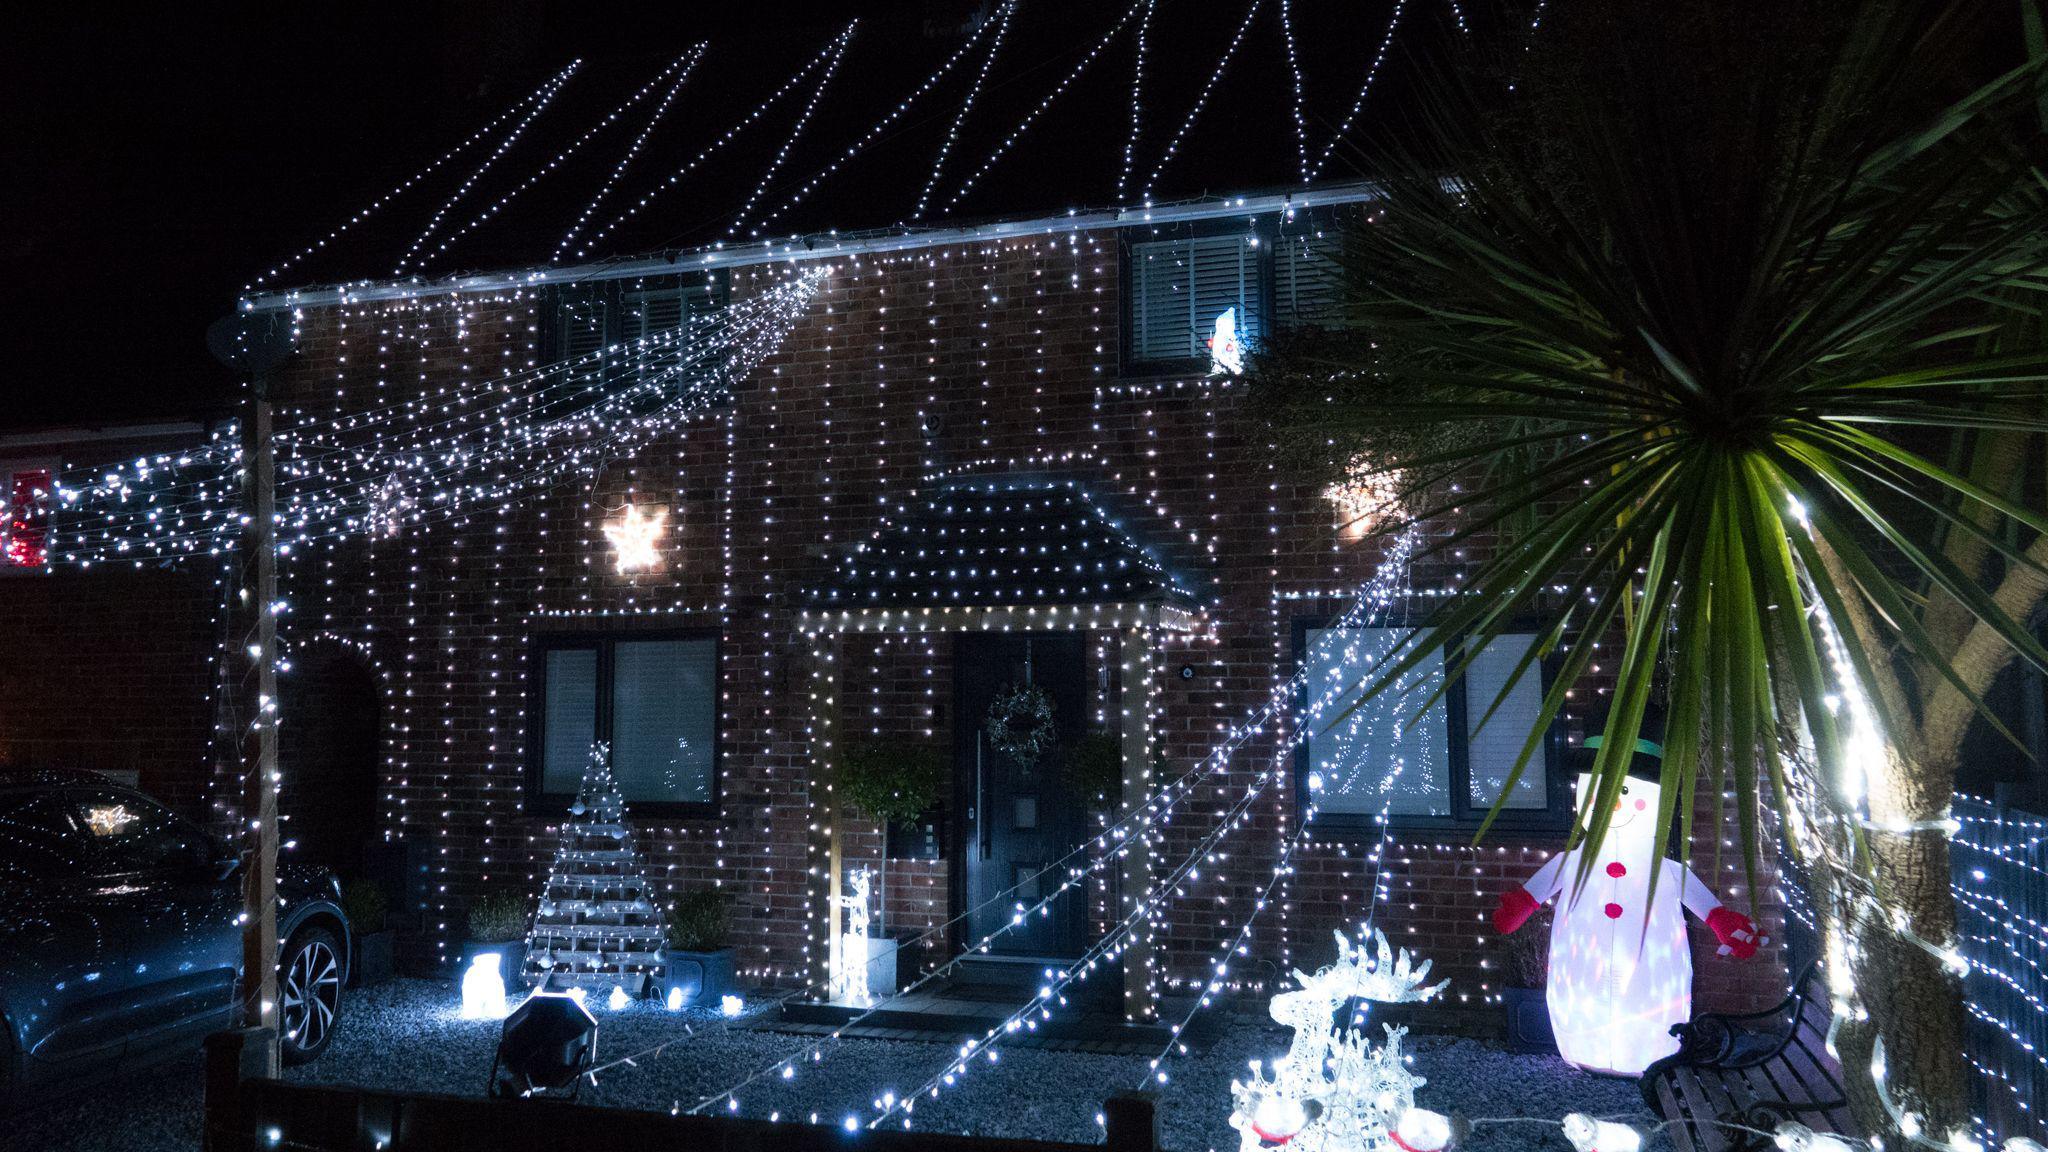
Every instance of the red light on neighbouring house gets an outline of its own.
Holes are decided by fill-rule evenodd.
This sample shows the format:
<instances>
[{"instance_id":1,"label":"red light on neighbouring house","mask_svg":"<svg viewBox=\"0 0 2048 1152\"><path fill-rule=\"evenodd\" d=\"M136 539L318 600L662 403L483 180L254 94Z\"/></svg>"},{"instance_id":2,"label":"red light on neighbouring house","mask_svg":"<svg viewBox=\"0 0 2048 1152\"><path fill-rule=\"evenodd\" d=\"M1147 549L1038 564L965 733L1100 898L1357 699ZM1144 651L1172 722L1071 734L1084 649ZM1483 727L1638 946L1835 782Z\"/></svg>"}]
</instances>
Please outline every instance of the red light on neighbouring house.
<instances>
[{"instance_id":1,"label":"red light on neighbouring house","mask_svg":"<svg viewBox=\"0 0 2048 1152\"><path fill-rule=\"evenodd\" d=\"M41 567L47 563L47 497L51 487L51 472L47 469L27 469L13 472L8 491L4 537L0 537L0 556L8 566Z\"/></svg>"}]
</instances>

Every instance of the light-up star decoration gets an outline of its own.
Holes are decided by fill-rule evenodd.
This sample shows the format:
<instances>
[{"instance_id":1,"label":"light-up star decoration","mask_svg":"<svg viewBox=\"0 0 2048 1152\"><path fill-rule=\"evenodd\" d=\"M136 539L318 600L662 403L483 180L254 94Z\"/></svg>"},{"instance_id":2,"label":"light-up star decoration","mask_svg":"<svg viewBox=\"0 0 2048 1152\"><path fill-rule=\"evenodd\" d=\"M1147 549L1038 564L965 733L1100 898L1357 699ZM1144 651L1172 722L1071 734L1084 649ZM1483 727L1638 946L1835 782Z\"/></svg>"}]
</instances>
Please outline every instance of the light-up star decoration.
<instances>
[{"instance_id":1,"label":"light-up star decoration","mask_svg":"<svg viewBox=\"0 0 2048 1152\"><path fill-rule=\"evenodd\" d=\"M613 547L616 571L627 573L650 570L660 566L659 544L667 513L667 508L656 508L643 517L639 506L628 504L620 518L604 525L602 531Z\"/></svg>"},{"instance_id":2,"label":"light-up star decoration","mask_svg":"<svg viewBox=\"0 0 2048 1152\"><path fill-rule=\"evenodd\" d=\"M1236 310L1233 305L1216 318L1211 337L1207 341L1211 356L1210 375L1237 375L1242 373L1244 348L1237 332Z\"/></svg>"}]
</instances>

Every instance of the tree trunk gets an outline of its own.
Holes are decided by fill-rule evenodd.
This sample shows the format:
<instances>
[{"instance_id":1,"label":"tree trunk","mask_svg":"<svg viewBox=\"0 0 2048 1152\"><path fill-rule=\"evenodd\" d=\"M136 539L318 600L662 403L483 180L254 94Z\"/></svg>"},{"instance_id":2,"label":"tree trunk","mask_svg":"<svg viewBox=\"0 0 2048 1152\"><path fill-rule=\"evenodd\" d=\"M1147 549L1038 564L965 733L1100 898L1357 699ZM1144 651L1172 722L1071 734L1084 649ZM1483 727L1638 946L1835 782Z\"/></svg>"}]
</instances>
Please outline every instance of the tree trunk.
<instances>
[{"instance_id":1,"label":"tree trunk","mask_svg":"<svg viewBox=\"0 0 2048 1152\"><path fill-rule=\"evenodd\" d=\"M1960 975L1862 900L1844 898L1840 890L1846 883L1817 863L1809 881L1815 907L1822 910L1829 969L1850 974L1850 1001L1863 1011L1840 1019L1834 1036L1852 1112L1869 1134L1897 1134L1896 1124L1880 1096L1871 1069L1877 1038L1884 1041L1885 1090L1893 1108L1917 1113L1925 1133L1937 1140L1968 1127L1970 1112L1963 1057L1964 1009ZM1873 877L1885 908L1902 914L1914 937L1939 947L1953 944L1956 920L1950 877L1950 845L1944 832L1930 829L1905 833L1870 831L1866 840ZM1947 793L1930 781L1953 781L1953 763L1913 763L1897 758L1886 768L1913 782L1912 792L1923 798ZM1918 811L1924 804L1907 802L1911 816L1897 823L1937 819L1947 811L1945 802L1932 812ZM1881 823L1890 815L1874 789L1872 808ZM1887 781L1872 781L1881 790Z\"/></svg>"}]
</instances>

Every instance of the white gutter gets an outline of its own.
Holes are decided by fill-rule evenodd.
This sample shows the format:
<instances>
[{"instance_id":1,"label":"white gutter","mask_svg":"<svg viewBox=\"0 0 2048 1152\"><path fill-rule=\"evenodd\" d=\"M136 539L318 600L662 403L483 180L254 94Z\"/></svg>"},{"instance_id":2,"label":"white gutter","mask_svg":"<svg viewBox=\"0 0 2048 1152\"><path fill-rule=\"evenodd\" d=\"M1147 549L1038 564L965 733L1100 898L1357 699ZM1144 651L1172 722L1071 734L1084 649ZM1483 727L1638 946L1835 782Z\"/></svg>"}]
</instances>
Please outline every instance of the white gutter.
<instances>
[{"instance_id":1,"label":"white gutter","mask_svg":"<svg viewBox=\"0 0 2048 1152\"><path fill-rule=\"evenodd\" d=\"M56 447L79 444L125 441L147 441L172 438L185 439L202 436L213 426L196 422L182 421L127 425L56 427L28 432L0 435L0 451L12 451L23 448Z\"/></svg>"},{"instance_id":2,"label":"white gutter","mask_svg":"<svg viewBox=\"0 0 2048 1152\"><path fill-rule=\"evenodd\" d=\"M1377 185L1358 182L1266 194L1215 198L1090 212L1070 211L1064 215L914 231L894 230L864 234L823 233L733 246L726 245L598 263L471 274L432 281L417 279L366 281L259 294L242 299L240 310L251 313L315 306L423 299L461 293L481 293L672 274L680 272L813 260L1071 232L1262 215L1319 206L1360 203L1377 197Z\"/></svg>"}]
</instances>

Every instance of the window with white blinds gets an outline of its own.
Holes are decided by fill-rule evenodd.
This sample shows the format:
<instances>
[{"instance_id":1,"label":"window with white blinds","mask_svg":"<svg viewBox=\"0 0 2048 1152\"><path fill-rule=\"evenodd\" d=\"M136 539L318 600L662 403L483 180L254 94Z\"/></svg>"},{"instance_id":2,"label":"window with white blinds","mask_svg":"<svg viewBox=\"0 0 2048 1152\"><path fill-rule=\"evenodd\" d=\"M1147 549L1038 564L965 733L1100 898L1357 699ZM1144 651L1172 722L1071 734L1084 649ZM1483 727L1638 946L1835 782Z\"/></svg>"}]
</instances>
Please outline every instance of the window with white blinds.
<instances>
[{"instance_id":1,"label":"window with white blinds","mask_svg":"<svg viewBox=\"0 0 2048 1152\"><path fill-rule=\"evenodd\" d=\"M1537 637L1532 633L1509 633L1495 638L1475 655L1464 674L1470 802L1479 809L1490 809L1500 794L1542 707L1543 689L1540 666L1532 665L1501 700L1501 691ZM1502 806L1511 809L1541 809L1549 805L1547 747L1540 746Z\"/></svg>"},{"instance_id":2,"label":"window with white blinds","mask_svg":"<svg viewBox=\"0 0 2048 1152\"><path fill-rule=\"evenodd\" d=\"M542 792L554 794L574 794L578 788L597 732L597 704L598 650L594 648L562 648L545 651L542 668L545 691L542 719Z\"/></svg>"},{"instance_id":3,"label":"window with white blinds","mask_svg":"<svg viewBox=\"0 0 2048 1152\"><path fill-rule=\"evenodd\" d=\"M707 803L711 802L716 693L715 642L709 639L617 642L613 650L611 738L614 771L628 802Z\"/></svg>"},{"instance_id":4,"label":"window with white blinds","mask_svg":"<svg viewBox=\"0 0 2048 1152\"><path fill-rule=\"evenodd\" d=\"M1334 226L1279 238L1274 250L1274 318L1279 325L1330 323L1338 317L1343 281L1341 265L1341 232Z\"/></svg>"},{"instance_id":5,"label":"window with white blinds","mask_svg":"<svg viewBox=\"0 0 2048 1152\"><path fill-rule=\"evenodd\" d=\"M1305 739L1297 757L1298 786L1307 797L1311 775L1321 787L1314 798L1322 817L1337 825L1373 826L1383 806L1392 819L1429 827L1474 826L1492 809L1541 709L1545 675L1540 661L1525 672L1489 718L1487 714L1537 635L1532 632L1506 633L1481 649L1458 680L1446 686L1444 662L1439 656L1421 661L1386 692L1367 700L1363 693L1410 630L1385 627L1305 628L1300 634L1304 681L1298 705ZM1518 828L1561 826L1569 820L1568 790L1553 785L1552 741L1544 739L1503 803L1504 819Z\"/></svg>"},{"instance_id":6,"label":"window with white blinds","mask_svg":"<svg viewBox=\"0 0 2048 1152\"><path fill-rule=\"evenodd\" d=\"M538 728L534 742L539 794L561 805L577 792L594 742L609 742L614 775L628 804L711 808L716 803L717 707L717 641L711 636L575 636L542 639L534 665Z\"/></svg>"},{"instance_id":7,"label":"window with white blinds","mask_svg":"<svg viewBox=\"0 0 2048 1152\"><path fill-rule=\"evenodd\" d=\"M1236 332L1244 343L1255 346L1262 333L1264 306L1260 250L1253 235L1241 233L1136 243L1130 247L1131 358L1140 361L1181 360L1206 357L1216 319L1228 309L1236 308Z\"/></svg>"}]
</instances>

